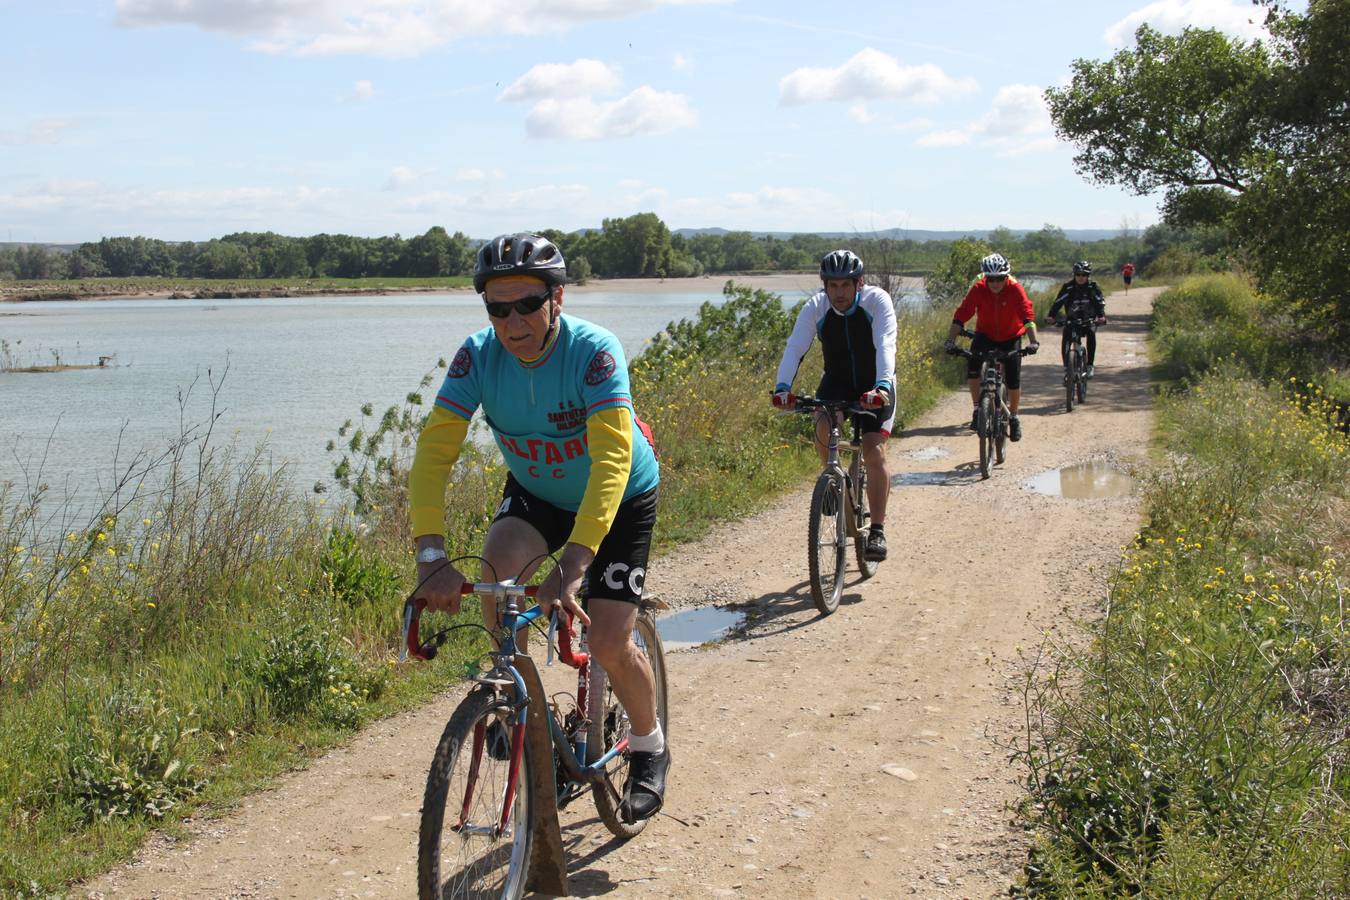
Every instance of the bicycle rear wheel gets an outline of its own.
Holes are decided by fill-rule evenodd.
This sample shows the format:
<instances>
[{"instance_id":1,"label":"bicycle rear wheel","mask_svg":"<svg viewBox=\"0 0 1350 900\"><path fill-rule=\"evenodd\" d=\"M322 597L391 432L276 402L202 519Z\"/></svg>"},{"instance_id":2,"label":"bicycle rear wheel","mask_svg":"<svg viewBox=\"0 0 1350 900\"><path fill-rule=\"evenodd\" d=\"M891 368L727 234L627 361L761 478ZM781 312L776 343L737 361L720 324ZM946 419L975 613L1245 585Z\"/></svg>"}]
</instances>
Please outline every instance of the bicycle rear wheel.
<instances>
[{"instance_id":1,"label":"bicycle rear wheel","mask_svg":"<svg viewBox=\"0 0 1350 900\"><path fill-rule=\"evenodd\" d=\"M490 688L480 687L471 691L455 710L442 734L427 779L419 834L418 867L419 897L425 900L448 898L518 898L524 895L529 866L534 802L531 777L532 759L527 747L523 751L514 796L503 830L501 818L509 784L510 751L503 737L510 735L510 710L506 699Z\"/></svg>"},{"instance_id":2,"label":"bicycle rear wheel","mask_svg":"<svg viewBox=\"0 0 1350 900\"><path fill-rule=\"evenodd\" d=\"M813 491L808 528L808 544L809 578L813 601L822 615L829 615L837 609L842 594L845 566L845 533L843 504L845 500L841 479L837 473L827 473L820 476Z\"/></svg>"},{"instance_id":3,"label":"bicycle rear wheel","mask_svg":"<svg viewBox=\"0 0 1350 900\"><path fill-rule=\"evenodd\" d=\"M856 475L852 482L853 486L852 491L856 492L857 502L853 507L857 511L853 539L856 562L863 578L867 579L875 575L879 565L878 561L866 559L866 548L869 518L869 512L866 479L866 471L864 465L858 465Z\"/></svg>"},{"instance_id":4,"label":"bicycle rear wheel","mask_svg":"<svg viewBox=\"0 0 1350 900\"><path fill-rule=\"evenodd\" d=\"M991 397L986 395L981 398L978 419L978 428L980 456L980 470L982 478L986 479L990 477L990 470L993 453L993 436L996 426L994 416L994 405Z\"/></svg>"},{"instance_id":5,"label":"bicycle rear wheel","mask_svg":"<svg viewBox=\"0 0 1350 900\"><path fill-rule=\"evenodd\" d=\"M591 689L597 691L600 714L591 718L587 734L587 763L592 763L629 735L630 724L627 712L615 696L607 677L602 680L592 678ZM616 756L606 765L605 779L592 785L593 797L601 820L615 836L627 839L640 834L649 819L630 824L623 821L619 810L620 800L628 772L629 762L627 752ZM639 610L633 633L633 641L651 668L655 689L656 715L664 734L669 740L669 721L667 715L667 688L663 649L651 609Z\"/></svg>"}]
</instances>

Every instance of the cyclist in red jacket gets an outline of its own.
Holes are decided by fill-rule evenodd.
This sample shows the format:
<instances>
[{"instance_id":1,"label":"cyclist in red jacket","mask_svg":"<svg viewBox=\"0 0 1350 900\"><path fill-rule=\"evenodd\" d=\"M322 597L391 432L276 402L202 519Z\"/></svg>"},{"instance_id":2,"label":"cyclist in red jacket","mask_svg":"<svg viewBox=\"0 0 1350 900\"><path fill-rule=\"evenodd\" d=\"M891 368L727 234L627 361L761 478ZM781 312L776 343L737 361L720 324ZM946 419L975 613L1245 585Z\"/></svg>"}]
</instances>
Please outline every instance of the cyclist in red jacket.
<instances>
[{"instance_id":1,"label":"cyclist in red jacket","mask_svg":"<svg viewBox=\"0 0 1350 900\"><path fill-rule=\"evenodd\" d=\"M1135 265L1131 262L1127 262L1122 266L1121 273L1127 294L1135 272Z\"/></svg>"},{"instance_id":2,"label":"cyclist in red jacket","mask_svg":"<svg viewBox=\"0 0 1350 900\"><path fill-rule=\"evenodd\" d=\"M1033 304L1022 285L1012 277L1010 264L1001 254L992 253L981 260L982 277L974 283L955 312L946 343L947 350L952 348L966 321L975 315L977 323L970 349L975 356L967 364L968 385L975 408L970 427L974 431L978 426L979 380L978 354L992 350L1008 351L1020 346L1022 335L1029 335L1028 352L1034 353L1039 347L1035 326ZM1010 410L1010 440L1020 441L1022 434L1019 416L1021 358L1015 356L1003 362Z\"/></svg>"}]
</instances>

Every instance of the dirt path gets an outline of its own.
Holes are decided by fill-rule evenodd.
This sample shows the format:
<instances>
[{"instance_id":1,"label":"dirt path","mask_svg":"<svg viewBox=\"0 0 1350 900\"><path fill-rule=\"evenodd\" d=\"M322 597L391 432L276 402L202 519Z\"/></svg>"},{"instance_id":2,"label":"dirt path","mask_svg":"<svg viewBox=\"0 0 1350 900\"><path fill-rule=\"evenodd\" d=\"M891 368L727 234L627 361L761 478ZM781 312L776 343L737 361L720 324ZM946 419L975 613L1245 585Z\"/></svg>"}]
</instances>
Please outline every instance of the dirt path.
<instances>
[{"instance_id":1,"label":"dirt path","mask_svg":"<svg viewBox=\"0 0 1350 900\"><path fill-rule=\"evenodd\" d=\"M1021 864L1024 838L1008 825L1007 804L1019 797L1018 776L1001 745L1019 728L1018 651L1103 592L1103 576L1138 526L1138 498L1072 500L1033 493L1022 482L1039 472L1092 459L1143 460L1153 421L1143 338L1153 289L1108 298L1112 322L1100 336L1098 371L1087 406L1063 413L1056 331L1024 370L1024 441L1010 446L1008 463L980 482L966 395L954 394L890 444L894 488L887 530L891 557L868 583L851 578L838 613L818 619L804 581L805 487L765 511L653 566L648 585L678 606L744 603L752 621L746 638L670 656L673 771L666 811L634 842L616 844L583 802L564 815L572 891L579 896L991 897L1004 892ZM415 893L415 844L423 774L441 729L459 694L458 690L421 710L385 721L221 820L195 823L189 843L158 839L133 863L85 887L90 897L409 897Z\"/></svg>"}]
</instances>

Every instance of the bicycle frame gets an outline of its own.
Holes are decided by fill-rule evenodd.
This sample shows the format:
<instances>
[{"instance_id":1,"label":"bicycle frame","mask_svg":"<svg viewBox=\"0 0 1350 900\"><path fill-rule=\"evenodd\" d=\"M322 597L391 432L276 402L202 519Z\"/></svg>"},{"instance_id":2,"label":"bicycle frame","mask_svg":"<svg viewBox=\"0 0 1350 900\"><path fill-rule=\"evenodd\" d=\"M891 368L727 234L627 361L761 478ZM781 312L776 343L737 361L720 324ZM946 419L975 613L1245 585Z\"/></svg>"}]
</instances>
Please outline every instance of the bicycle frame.
<instances>
[{"instance_id":1,"label":"bicycle frame","mask_svg":"<svg viewBox=\"0 0 1350 900\"><path fill-rule=\"evenodd\" d=\"M874 415L872 411L857 407L855 403L830 403L807 397L799 397L796 401L801 412L809 412L820 418L829 415L830 432L827 441L827 459L823 467L824 471L833 471L843 480L849 502L845 504L845 534L840 537L855 537L863 525L858 520L858 499L855 495L860 491L864 469L861 438L857 421L850 418L851 437L847 445L842 446L851 456L847 471L842 464L840 454L843 434L838 418L838 413L847 412Z\"/></svg>"},{"instance_id":2,"label":"bicycle frame","mask_svg":"<svg viewBox=\"0 0 1350 900\"><path fill-rule=\"evenodd\" d=\"M464 584L461 593L489 595L495 599L501 628L498 649L488 654L494 664L488 671L472 677L475 682L495 688L511 688L513 717L510 761L501 812L494 837L505 835L518 788L530 706L534 701L515 662L519 651L516 632L535 623L543 614L539 606L520 612L517 599L535 594L537 587L504 583ZM626 737L592 763L586 764L587 740L584 728L578 728L576 738L569 737L556 715L545 713L553 755L568 777L568 784L555 787L560 808L592 784L603 781L612 793L613 788L603 776L607 765L628 748ZM578 671L577 708L587 720L590 716L590 656L585 650L574 650L571 643L571 616L567 616L566 626L557 630L560 660ZM419 643L419 618L426 601L409 601L404 606L404 642L399 658L406 653L422 660L435 656L434 646ZM481 722L474 728L471 771L476 771L486 745L486 729ZM450 827L457 832L464 828L476 785L472 779L466 786L459 822ZM550 625L550 634L556 626L556 617ZM552 645L549 641L549 664L552 657Z\"/></svg>"}]
</instances>

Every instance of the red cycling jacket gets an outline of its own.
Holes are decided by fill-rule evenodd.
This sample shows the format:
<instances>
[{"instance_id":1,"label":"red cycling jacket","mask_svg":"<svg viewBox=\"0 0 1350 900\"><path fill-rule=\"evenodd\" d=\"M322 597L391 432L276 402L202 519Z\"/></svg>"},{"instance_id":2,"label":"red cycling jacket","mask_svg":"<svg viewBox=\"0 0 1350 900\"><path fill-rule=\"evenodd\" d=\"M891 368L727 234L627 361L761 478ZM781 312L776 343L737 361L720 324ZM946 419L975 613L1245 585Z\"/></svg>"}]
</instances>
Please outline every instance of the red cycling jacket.
<instances>
[{"instance_id":1,"label":"red cycling jacket","mask_svg":"<svg viewBox=\"0 0 1350 900\"><path fill-rule=\"evenodd\" d=\"M1033 321L1035 316L1033 304L1022 285L1010 276L1002 292L993 293L982 276L970 289L954 314L954 321L962 325L973 316L977 317L976 331L994 341L1009 341L1026 333L1026 324Z\"/></svg>"}]
</instances>

